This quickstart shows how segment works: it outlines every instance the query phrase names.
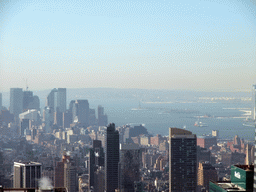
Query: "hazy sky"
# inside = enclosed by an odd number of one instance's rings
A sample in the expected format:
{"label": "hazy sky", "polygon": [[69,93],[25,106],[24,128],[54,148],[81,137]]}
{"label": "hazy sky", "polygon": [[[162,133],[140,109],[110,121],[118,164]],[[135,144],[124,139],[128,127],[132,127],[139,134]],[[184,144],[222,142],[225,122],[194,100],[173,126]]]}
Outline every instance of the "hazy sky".
{"label": "hazy sky", "polygon": [[177,0],[173,1],[167,0],[144,1],[134,0],[124,0],[120,1],[112,0],[55,0],[6,0],[0,2],[0,54],[1,90],[5,91],[12,87],[25,87],[25,79],[27,79],[30,90],[41,90],[56,87],[79,88],[95,87],[169,89],[210,90],[237,90],[250,89],[256,82],[256,6],[255,0]]}

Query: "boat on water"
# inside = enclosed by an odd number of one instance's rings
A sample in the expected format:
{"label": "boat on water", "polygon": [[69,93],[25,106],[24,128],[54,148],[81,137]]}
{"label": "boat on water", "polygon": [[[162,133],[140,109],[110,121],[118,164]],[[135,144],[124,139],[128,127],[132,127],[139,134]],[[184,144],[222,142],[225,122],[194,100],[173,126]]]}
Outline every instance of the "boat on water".
{"label": "boat on water", "polygon": [[194,125],[194,126],[199,127],[208,127],[208,125],[207,124],[200,121],[196,121]]}

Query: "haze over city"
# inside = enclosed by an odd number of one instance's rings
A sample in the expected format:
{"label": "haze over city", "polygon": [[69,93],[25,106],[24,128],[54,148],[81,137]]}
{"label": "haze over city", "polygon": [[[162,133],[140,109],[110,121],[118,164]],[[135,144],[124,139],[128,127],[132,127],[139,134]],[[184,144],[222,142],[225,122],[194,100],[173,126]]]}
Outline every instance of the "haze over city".
{"label": "haze over city", "polygon": [[97,0],[89,1],[19,1],[2,1],[0,15],[2,21],[0,31],[1,39],[0,43],[1,91],[8,91],[10,87],[25,87],[26,78],[31,90],[43,90],[55,87],[78,88],[98,87],[123,88],[171,89],[210,91],[242,91],[251,89],[251,85],[256,82],[255,74],[256,70],[255,60],[256,56],[255,37],[256,28],[255,23],[255,1],[208,0],[202,1],[143,1],[101,1]]}

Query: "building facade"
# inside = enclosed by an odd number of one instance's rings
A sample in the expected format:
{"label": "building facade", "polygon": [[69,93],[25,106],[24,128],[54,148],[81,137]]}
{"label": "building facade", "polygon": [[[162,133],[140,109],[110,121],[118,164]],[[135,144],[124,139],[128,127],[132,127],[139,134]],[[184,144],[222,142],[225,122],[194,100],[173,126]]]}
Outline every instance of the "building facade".
{"label": "building facade", "polygon": [[203,187],[208,191],[209,191],[209,181],[217,181],[218,179],[217,170],[208,162],[199,162],[198,171],[198,186]]}
{"label": "building facade", "polygon": [[197,184],[197,152],[196,135],[189,131],[183,129],[175,128],[169,128],[169,142],[170,140],[169,147],[169,192],[196,192]]}
{"label": "building facade", "polygon": [[15,121],[17,124],[19,120],[19,119],[18,115],[23,112],[23,92],[22,88],[11,88],[10,91],[10,113],[14,115]]}
{"label": "building facade", "polygon": [[39,181],[41,177],[42,169],[42,165],[41,163],[33,162],[19,163],[21,162],[14,162],[14,168],[13,187],[16,188],[35,188],[39,187]]}
{"label": "building facade", "polygon": [[119,157],[119,135],[118,131],[115,130],[115,125],[114,123],[110,123],[107,128],[106,130],[105,139],[105,191],[108,192],[114,192],[117,188],[118,190],[118,177]]}

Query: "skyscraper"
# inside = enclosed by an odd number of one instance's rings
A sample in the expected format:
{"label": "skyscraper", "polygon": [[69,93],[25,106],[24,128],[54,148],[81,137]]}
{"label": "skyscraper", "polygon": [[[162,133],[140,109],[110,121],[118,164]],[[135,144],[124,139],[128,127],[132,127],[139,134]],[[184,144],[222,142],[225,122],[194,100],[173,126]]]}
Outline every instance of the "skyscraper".
{"label": "skyscraper", "polygon": [[95,173],[97,170],[99,168],[104,166],[104,154],[101,141],[99,140],[93,140],[93,148],[90,149],[89,154],[89,189],[87,190],[90,190],[92,186],[93,186],[95,189],[97,184],[98,185],[94,178]]}
{"label": "skyscraper", "polygon": [[55,110],[53,111],[65,112],[66,110],[66,88],[57,88],[59,89],[54,88],[54,90],[53,88],[47,97],[46,102],[46,106],[50,107],[51,108]]}
{"label": "skyscraper", "polygon": [[169,192],[196,192],[197,182],[197,155],[196,151],[197,147],[196,142],[196,135],[189,131],[183,129],[175,128],[169,128],[169,142],[170,140],[169,147]]}
{"label": "skyscraper", "polygon": [[14,115],[14,119],[16,124],[20,123],[19,122],[19,118],[18,116],[21,112],[22,114],[23,108],[23,92],[22,88],[11,88],[10,91],[10,113]]}
{"label": "skyscraper", "polygon": [[23,110],[27,110],[30,102],[33,102],[33,92],[31,91],[24,91],[23,94]]}
{"label": "skyscraper", "polygon": [[44,113],[45,129],[48,133],[50,130],[50,129],[54,122],[59,126],[62,126],[63,124],[63,114],[66,110],[66,88],[57,88],[59,89],[53,88],[47,97],[46,100],[46,106],[44,109]]}
{"label": "skyscraper", "polygon": [[73,192],[71,191],[77,191],[77,187],[78,183],[77,178],[77,173],[75,164],[73,159],[69,156],[65,154],[64,154],[62,158],[62,162],[57,162],[57,164],[54,171],[54,187],[59,187],[57,188],[64,187],[68,190],[67,191]]}
{"label": "skyscraper", "polygon": [[46,104],[45,105],[53,109],[55,109],[55,99],[56,101],[55,97],[57,90],[55,87],[54,89],[52,89],[50,93],[48,95],[46,99]]}
{"label": "skyscraper", "polygon": [[62,113],[66,111],[66,88],[58,88],[57,95],[57,105],[56,103],[58,111]]}
{"label": "skyscraper", "polygon": [[24,136],[24,131],[27,129],[29,129],[29,121],[31,120],[27,119],[22,119],[20,123],[20,136]]}
{"label": "skyscraper", "polygon": [[40,109],[40,101],[38,96],[34,96],[32,91],[24,91],[23,94],[23,111],[25,111],[29,109],[35,109],[39,111]]}
{"label": "skyscraper", "polygon": [[41,178],[42,167],[41,163],[33,162],[24,163],[14,162],[14,168],[13,187],[16,188],[34,188],[39,187],[38,183],[40,178]]}
{"label": "skyscraper", "polygon": [[252,119],[255,120],[256,120],[256,85],[253,85],[252,94],[252,100],[253,104],[252,107],[252,114],[251,112],[252,116]]}
{"label": "skyscraper", "polygon": [[68,161],[64,163],[64,186],[67,190],[68,191],[73,192],[77,191],[78,184],[77,175],[76,167],[74,162],[71,158],[70,160],[66,160]]}
{"label": "skyscraper", "polygon": [[98,107],[98,125],[101,126],[106,126],[108,122],[107,114],[106,116],[104,113],[104,109],[100,104]]}
{"label": "skyscraper", "polygon": [[116,124],[112,123],[110,124],[109,124],[106,130],[105,139],[105,191],[108,192],[114,192],[116,188],[117,190],[118,188],[118,176],[119,156],[119,135],[118,131],[115,130],[115,125]]}
{"label": "skyscraper", "polygon": [[78,121],[81,124],[85,126],[88,126],[89,124],[89,105],[88,100],[76,100],[74,104],[73,105],[72,111],[73,115],[73,117],[74,121]]}

